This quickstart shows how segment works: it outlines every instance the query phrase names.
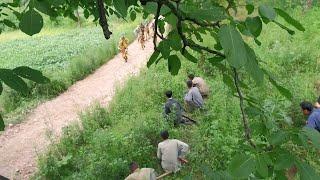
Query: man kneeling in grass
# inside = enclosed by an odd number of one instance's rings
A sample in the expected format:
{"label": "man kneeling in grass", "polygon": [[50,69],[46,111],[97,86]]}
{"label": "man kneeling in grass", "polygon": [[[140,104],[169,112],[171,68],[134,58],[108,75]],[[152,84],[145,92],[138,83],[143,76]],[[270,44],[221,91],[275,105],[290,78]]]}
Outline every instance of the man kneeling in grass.
{"label": "man kneeling in grass", "polygon": [[136,162],[132,162],[130,165],[130,169],[131,173],[125,180],[156,180],[156,174],[154,169],[150,168],[142,168],[140,169],[138,164]]}
{"label": "man kneeling in grass", "polygon": [[307,122],[306,123],[306,127],[315,129],[316,130],[319,132],[320,132],[320,109],[316,108],[315,109],[311,102],[302,102],[300,105],[301,108],[304,115],[308,116]]}
{"label": "man kneeling in grass", "polygon": [[181,163],[185,163],[189,162],[185,159],[185,155],[188,153],[189,149],[189,145],[181,141],[174,139],[169,139],[169,134],[167,130],[160,132],[160,134],[163,140],[162,142],[158,144],[157,156],[161,161],[161,165],[163,169],[166,173],[170,173],[171,172],[175,173],[179,171],[181,167]]}
{"label": "man kneeling in grass", "polygon": [[187,94],[186,94],[184,99],[186,104],[187,108],[188,111],[192,111],[196,109],[202,108],[204,103],[204,101],[202,97],[198,88],[193,86],[193,82],[190,80],[188,80],[186,84],[187,84],[188,90]]}
{"label": "man kneeling in grass", "polygon": [[176,100],[173,98],[173,94],[172,91],[166,91],[165,96],[166,94],[167,100],[166,104],[165,102],[164,111],[164,115],[168,120],[168,118],[171,113],[175,113],[174,121],[174,125],[176,126],[180,124],[185,124],[190,125],[194,123],[195,123],[195,121],[188,117],[184,114],[184,110],[180,103]]}

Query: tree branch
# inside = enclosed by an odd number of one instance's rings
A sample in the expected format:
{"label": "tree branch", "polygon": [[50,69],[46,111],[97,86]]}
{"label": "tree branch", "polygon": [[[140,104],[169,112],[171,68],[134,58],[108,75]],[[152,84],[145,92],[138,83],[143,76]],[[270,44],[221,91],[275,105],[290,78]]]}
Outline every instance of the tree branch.
{"label": "tree branch", "polygon": [[99,23],[102,28],[104,35],[106,39],[109,39],[112,34],[113,33],[109,30],[109,26],[106,18],[106,12],[104,7],[104,3],[103,0],[97,0],[97,4],[99,15]]}
{"label": "tree branch", "polygon": [[158,23],[161,9],[162,5],[159,1],[157,4],[157,9],[156,14],[154,20],[155,20],[154,25],[154,36],[153,38],[154,50],[157,51],[157,34],[159,37],[158,30]]}
{"label": "tree branch", "polygon": [[233,68],[234,76],[234,83],[236,87],[237,92],[239,97],[240,103],[240,108],[242,115],[243,124],[245,132],[245,135],[246,139],[252,147],[256,148],[256,146],[253,142],[251,138],[251,131],[249,125],[248,120],[245,113],[244,108],[244,98],[241,91],[239,83],[239,78],[238,73],[236,69],[237,68]]}

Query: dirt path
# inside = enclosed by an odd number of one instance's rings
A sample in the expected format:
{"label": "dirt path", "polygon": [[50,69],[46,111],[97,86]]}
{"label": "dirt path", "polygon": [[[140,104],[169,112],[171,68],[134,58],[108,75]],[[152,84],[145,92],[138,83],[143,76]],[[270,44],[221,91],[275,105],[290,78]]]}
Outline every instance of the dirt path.
{"label": "dirt path", "polygon": [[51,133],[57,138],[61,133],[61,129],[72,122],[77,120],[79,112],[84,110],[94,103],[98,102],[104,105],[108,104],[114,95],[117,87],[125,82],[130,76],[138,74],[141,67],[145,65],[153,50],[153,46],[150,40],[146,45],[145,50],[141,50],[140,44],[136,41],[129,46],[129,62],[125,64],[120,55],[118,55],[100,68],[94,73],[70,87],[67,91],[56,98],[40,105],[31,113],[28,116],[24,122],[11,128],[6,130],[0,137],[0,175],[16,179],[27,179],[36,170],[36,166],[37,155],[42,153],[50,143],[47,133]]}

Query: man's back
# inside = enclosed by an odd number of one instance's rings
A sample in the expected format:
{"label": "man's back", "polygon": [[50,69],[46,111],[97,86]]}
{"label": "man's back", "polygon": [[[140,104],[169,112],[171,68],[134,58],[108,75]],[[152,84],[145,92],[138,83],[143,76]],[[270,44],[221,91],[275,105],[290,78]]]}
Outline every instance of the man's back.
{"label": "man's back", "polygon": [[151,168],[141,168],[143,169],[138,169],[127,177],[125,180],[155,180],[156,178],[155,170]]}
{"label": "man's back", "polygon": [[178,115],[178,113],[181,114],[182,114],[183,110],[183,109],[180,103],[174,99],[173,98],[169,98],[171,99],[168,99],[165,105],[165,114],[168,114],[171,113],[174,109]]}
{"label": "man's back", "polygon": [[202,107],[204,102],[199,90],[197,87],[194,87],[190,88],[186,96],[185,97],[185,101],[189,102],[190,104],[190,102],[195,106],[199,108]]}
{"label": "man's back", "polygon": [[198,87],[201,94],[202,95],[208,95],[209,93],[209,88],[205,82],[201,77],[194,77],[194,79],[192,81],[195,86]]}
{"label": "man's back", "polygon": [[158,144],[158,150],[157,155],[160,160],[161,158],[161,164],[163,169],[166,171],[176,172],[179,171],[181,165],[179,160],[177,159],[180,157],[184,157],[185,153],[188,151],[189,147],[187,144],[181,141],[174,139],[168,139]]}
{"label": "man's back", "polygon": [[308,118],[307,127],[313,128],[319,131],[320,133],[320,109],[314,109]]}

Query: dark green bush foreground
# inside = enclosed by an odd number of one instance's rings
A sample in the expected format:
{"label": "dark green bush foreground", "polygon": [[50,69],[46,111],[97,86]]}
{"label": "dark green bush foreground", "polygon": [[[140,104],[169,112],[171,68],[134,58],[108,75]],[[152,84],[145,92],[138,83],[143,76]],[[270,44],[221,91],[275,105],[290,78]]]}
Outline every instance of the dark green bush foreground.
{"label": "dark green bush foreground", "polygon": [[[128,164],[132,161],[136,161],[143,167],[153,167],[160,173],[161,169],[156,158],[157,143],[160,142],[159,133],[162,129],[169,129],[172,138],[178,138],[188,143],[191,147],[191,151],[188,157],[190,163],[178,174],[170,178],[177,179],[190,175],[195,179],[204,179],[202,171],[208,168],[216,170],[226,170],[233,156],[247,152],[248,146],[243,137],[243,130],[237,98],[233,96],[229,89],[223,82],[223,78],[216,69],[207,62],[202,63],[201,59],[198,65],[193,64],[183,61],[182,68],[178,76],[171,76],[166,69],[166,63],[162,61],[156,66],[142,72],[140,76],[129,81],[123,90],[117,93],[108,110],[97,107],[82,115],[82,125],[73,125],[66,129],[63,137],[58,144],[52,145],[49,150],[39,161],[39,171],[34,178],[57,179],[122,179],[128,175]],[[303,23],[307,29],[305,33],[299,33],[291,38],[284,32],[276,28],[271,27],[260,39],[264,44],[260,47],[256,47],[257,53],[264,62],[263,66],[274,74],[282,85],[291,90],[293,94],[293,99],[289,101],[282,96],[269,82],[265,81],[264,86],[258,88],[246,75],[242,74],[241,78],[245,80],[249,87],[243,89],[244,93],[259,100],[263,106],[270,125],[277,124],[282,128],[295,130],[300,129],[305,119],[300,114],[299,102],[305,99],[315,100],[316,94],[314,84],[318,77],[320,52],[319,22],[320,9],[314,9],[303,16],[297,11],[295,16],[303,18]],[[165,102],[164,93],[167,89],[172,89],[176,98],[181,100],[185,89],[186,75],[191,72],[204,77],[211,88],[211,94],[206,103],[206,109],[202,112],[197,112],[191,115],[200,122],[197,126],[174,128],[169,124],[163,121],[162,112],[163,103]],[[294,146],[289,141],[282,145],[278,154],[280,159],[281,154],[292,154],[305,161],[319,171],[320,167],[320,160],[316,150],[310,147],[307,152],[298,146]],[[268,137],[260,136],[261,124],[261,119],[254,116],[249,116],[254,141],[261,142]],[[281,178],[278,173],[276,179]]]}

